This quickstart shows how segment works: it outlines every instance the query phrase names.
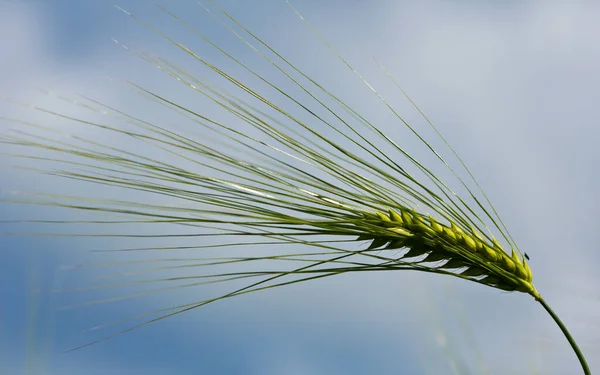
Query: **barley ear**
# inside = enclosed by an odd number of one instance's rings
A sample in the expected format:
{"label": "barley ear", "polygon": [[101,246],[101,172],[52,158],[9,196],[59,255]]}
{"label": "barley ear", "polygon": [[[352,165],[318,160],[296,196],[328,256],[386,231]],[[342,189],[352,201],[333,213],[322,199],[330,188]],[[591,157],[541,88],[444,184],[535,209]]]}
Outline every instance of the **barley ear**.
{"label": "barley ear", "polygon": [[[351,75],[388,111],[395,124],[415,136],[407,141],[387,133],[275,50],[214,2],[209,1],[216,11],[210,13],[257,58],[273,69],[277,79],[251,66],[223,48],[201,32],[165,9],[160,10],[204,40],[225,64],[219,68],[205,58],[205,51],[194,51],[122,8],[123,13],[184,55],[204,73],[198,76],[165,58],[124,48],[181,86],[189,95],[203,100],[201,108],[190,108],[169,98],[167,94],[127,80],[126,87],[147,100],[148,106],[168,110],[175,118],[167,124],[158,123],[161,117],[148,118],[147,113],[133,113],[90,99],[64,100],[76,108],[102,116],[102,121],[58,113],[59,109],[25,105],[28,110],[102,132],[112,143],[107,145],[90,136],[70,136],[50,127],[13,119],[19,129],[0,135],[0,143],[21,148],[21,158],[50,163],[42,172],[83,183],[82,194],[88,193],[87,185],[116,187],[135,193],[135,197],[120,199],[43,194],[9,201],[25,204],[36,204],[128,218],[129,222],[145,228],[138,233],[117,234],[122,225],[120,220],[100,221],[116,230],[107,236],[173,239],[173,244],[159,249],[152,243],[143,250],[170,252],[187,232],[147,235],[147,227],[156,224],[170,224],[174,230],[194,229],[193,238],[219,239],[226,235],[235,243],[210,245],[198,244],[193,250],[216,248],[226,253],[236,246],[261,245],[274,253],[252,257],[219,257],[201,261],[196,269],[210,270],[187,278],[201,285],[249,280],[247,284],[219,296],[182,305],[165,307],[139,316],[159,315],[93,343],[212,303],[240,295],[346,273],[410,270],[455,277],[496,290],[529,294],[542,305],[558,325],[576,353],[586,375],[591,373],[575,340],[534,287],[532,271],[490,200],[456,151],[382,66],[384,73],[422,117],[444,147],[439,151],[396,111],[384,97],[309,24],[287,0],[289,6]],[[216,265],[253,265],[238,272],[211,271]],[[170,285],[152,292],[172,290],[169,278],[149,278],[151,285]],[[419,160],[402,142],[423,148],[427,156]],[[124,150],[114,146],[113,139],[125,140],[135,145]],[[159,271],[169,268],[170,257],[155,260]],[[450,181],[443,181],[433,166],[449,171]],[[168,152],[169,160],[153,159],[154,150],[158,156]],[[85,223],[77,220],[56,222],[60,225]],[[52,155],[43,161],[38,151]],[[205,134],[218,139],[216,147]],[[447,156],[453,156],[459,163],[449,163]],[[239,237],[250,238],[248,243],[239,242]],[[202,132],[190,131],[183,123]],[[101,240],[104,234],[91,233]]]}

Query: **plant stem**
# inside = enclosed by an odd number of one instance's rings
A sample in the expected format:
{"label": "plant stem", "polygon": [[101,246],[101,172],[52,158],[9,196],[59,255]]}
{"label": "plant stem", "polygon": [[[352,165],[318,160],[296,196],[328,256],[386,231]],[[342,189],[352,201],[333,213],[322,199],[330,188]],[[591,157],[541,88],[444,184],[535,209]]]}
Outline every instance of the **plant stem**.
{"label": "plant stem", "polygon": [[585,375],[591,375],[591,372],[582,352],[581,351],[573,337],[571,335],[566,327],[561,320],[545,301],[541,296],[535,298],[545,309],[550,315],[560,328],[566,338],[570,344],[576,355],[581,365]]}

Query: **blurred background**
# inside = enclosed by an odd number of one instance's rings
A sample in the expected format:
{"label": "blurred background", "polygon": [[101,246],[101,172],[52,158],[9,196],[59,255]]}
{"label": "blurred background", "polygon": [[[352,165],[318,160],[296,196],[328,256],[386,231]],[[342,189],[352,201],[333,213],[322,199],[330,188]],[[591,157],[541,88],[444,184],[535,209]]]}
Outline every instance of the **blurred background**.
{"label": "blurred background", "polygon": [[[68,232],[67,228],[30,224],[1,223],[0,258],[0,374],[369,374],[572,374],[580,371],[574,354],[549,316],[527,295],[501,292],[453,278],[406,272],[343,275],[247,295],[215,303],[73,352],[63,352],[130,326],[131,322],[84,332],[80,332],[112,321],[190,300],[201,300],[204,291],[192,288],[110,303],[71,308],[86,301],[140,292],[140,285],[114,291],[63,291],[91,284],[116,271],[109,268],[80,268],[80,264],[96,264],[129,258],[90,250],[141,246],[136,239],[45,237],[26,237],[12,234],[32,232]],[[424,124],[373,59],[385,66],[463,157],[495,206],[522,250],[529,254],[536,287],[572,331],[593,369],[600,369],[600,288],[598,240],[600,205],[595,192],[600,181],[600,119],[597,90],[600,85],[600,4],[590,1],[330,1],[296,1],[292,3],[328,41],[412,123]],[[169,128],[170,116],[127,91],[116,82],[124,78],[154,89],[177,101],[193,107],[196,99],[161,72],[127,52],[112,40],[165,57],[196,75],[197,64],[171,44],[106,1],[46,0],[0,1],[0,95],[25,103],[75,115],[86,112],[55,95],[76,99],[79,94],[149,116]],[[396,119],[384,114],[370,90],[319,41],[283,0],[225,1],[217,2],[253,32],[393,136]],[[119,0],[117,4],[194,50],[208,60],[243,77],[248,75],[159,8],[147,1]],[[10,167],[19,161],[8,154],[0,157],[0,193],[3,199],[13,197],[12,190],[94,195],[112,194],[97,186],[82,185]],[[238,58],[268,72],[270,67],[193,0],[179,0],[161,3]],[[6,119],[20,119],[71,132],[88,130],[5,99],[0,105],[2,134],[19,125]],[[0,203],[0,220],[69,219],[74,214],[53,208]]]}

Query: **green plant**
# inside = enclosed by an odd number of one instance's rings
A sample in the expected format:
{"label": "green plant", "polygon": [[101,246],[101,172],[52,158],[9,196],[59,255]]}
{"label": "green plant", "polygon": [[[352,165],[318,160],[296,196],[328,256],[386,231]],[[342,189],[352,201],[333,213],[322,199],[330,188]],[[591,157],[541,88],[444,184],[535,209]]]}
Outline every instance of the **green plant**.
{"label": "green plant", "polygon": [[[165,152],[191,167],[184,167],[127,149],[74,135],[64,141],[56,130],[45,129],[56,136],[42,136],[22,130],[1,136],[0,141],[27,149],[43,150],[57,155],[50,161],[66,164],[66,170],[40,171],[69,178],[169,197],[180,203],[175,205],[133,200],[95,200],[85,197],[44,195],[37,199],[13,199],[21,203],[36,203],[124,216],[129,219],[107,220],[102,223],[144,222],[180,224],[202,232],[202,236],[252,237],[251,243],[277,246],[276,254],[199,260],[197,266],[274,264],[259,270],[205,274],[197,277],[196,284],[247,279],[258,281],[215,298],[161,310],[159,317],[148,320],[147,324],[223,299],[260,290],[351,272],[412,270],[453,276],[502,290],[524,292],[540,302],[560,327],[577,355],[586,374],[590,372],[578,347],[562,323],[533,287],[531,270],[494,208],[460,158],[459,162],[470,178],[465,181],[418,131],[401,117],[392,107],[332,46],[327,45],[340,61],[354,72],[408,130],[458,181],[466,196],[457,193],[410,152],[331,92],[304,73],[221,9],[216,7],[232,32],[292,83],[301,95],[295,96],[274,84],[195,30],[198,35],[259,81],[261,88],[255,88],[213,64],[152,26],[128,14],[169,41],[238,92],[231,95],[225,87],[197,77],[162,58],[141,52],[140,57],[180,82],[228,114],[228,123],[204,114],[199,110],[178,104],[162,94],[131,82],[131,86],[148,99],[149,105],[163,106],[192,121],[215,139],[215,143],[186,136],[144,118],[89,99],[84,105],[104,115],[108,122],[92,121],[38,107],[34,109],[143,143]],[[452,154],[458,157],[431,122],[423,116]],[[304,252],[285,251],[283,245],[304,245]],[[25,128],[41,129],[40,125],[14,120]],[[21,156],[35,159],[40,157],[25,151]],[[163,9],[186,27],[190,25]]]}

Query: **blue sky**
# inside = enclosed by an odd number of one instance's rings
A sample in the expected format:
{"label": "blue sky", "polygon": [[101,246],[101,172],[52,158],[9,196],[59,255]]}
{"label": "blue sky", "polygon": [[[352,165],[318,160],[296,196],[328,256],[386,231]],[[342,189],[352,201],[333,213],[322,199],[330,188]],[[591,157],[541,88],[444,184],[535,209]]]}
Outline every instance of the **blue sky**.
{"label": "blue sky", "polygon": [[[289,374],[452,373],[452,350],[471,362],[471,373],[479,373],[478,355],[493,374],[572,373],[577,366],[574,356],[550,319],[528,296],[498,292],[457,280],[410,273],[342,276],[229,299],[74,352],[61,352],[126,326],[78,334],[82,330],[179,301],[197,298],[205,291],[196,289],[74,309],[61,308],[110,295],[111,291],[49,293],[91,284],[113,269],[75,268],[69,266],[120,259],[91,253],[89,249],[127,247],[136,243],[82,238],[9,236],[1,240],[0,263],[0,374]],[[588,356],[592,369],[599,368],[600,332],[600,279],[594,266],[599,260],[596,237],[600,214],[600,204],[594,197],[599,181],[600,160],[597,91],[600,81],[600,26],[595,18],[600,6],[584,1],[526,2],[418,1],[380,1],[367,2],[313,1],[293,2],[308,20],[412,121],[419,119],[387,82],[372,56],[386,66],[464,157],[522,248],[531,256],[536,286],[561,315]],[[138,111],[148,111],[147,105],[105,79],[128,78],[160,89],[183,103],[195,103],[180,87],[112,42],[112,37],[131,47],[150,50],[190,69],[197,69],[185,57],[104,0],[92,2],[58,0],[15,2],[0,5],[0,47],[7,57],[0,61],[1,95],[15,97],[25,102],[67,111],[74,107],[35,90],[48,88],[70,98],[79,93]],[[281,0],[263,0],[250,2],[229,0],[219,3],[309,73],[318,78],[390,132],[394,131],[362,84],[338,63]],[[216,42],[263,69],[257,58],[209,17],[191,0],[168,2],[169,9],[191,21]],[[213,60],[236,70],[181,26],[145,1],[124,0],[118,3]],[[6,198],[11,190],[48,190],[56,192],[81,192],[80,187],[6,167],[15,160],[0,156],[0,194]],[[67,217],[73,214],[54,209],[1,204],[0,220]],[[85,131],[17,105],[2,103],[0,107],[5,116],[38,122],[70,132]],[[3,224],[0,233],[49,230],[41,225]],[[117,290],[117,296],[140,291],[133,287]],[[151,110],[157,119],[170,120],[162,112]],[[16,125],[0,121],[2,132]],[[105,194],[91,187],[87,194]]]}

